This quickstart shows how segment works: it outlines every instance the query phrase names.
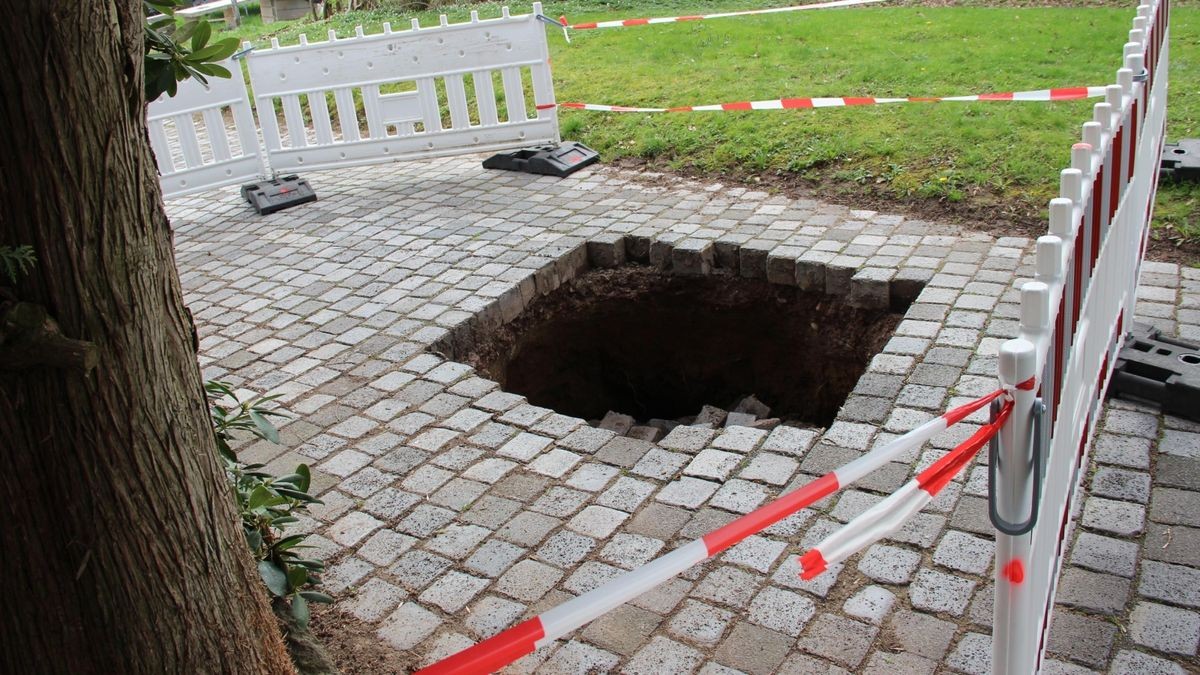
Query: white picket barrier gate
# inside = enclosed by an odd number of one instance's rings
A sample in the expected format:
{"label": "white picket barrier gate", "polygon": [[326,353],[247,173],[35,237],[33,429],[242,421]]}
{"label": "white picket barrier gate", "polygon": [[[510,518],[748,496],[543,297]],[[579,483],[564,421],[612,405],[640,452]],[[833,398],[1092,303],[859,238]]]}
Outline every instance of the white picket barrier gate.
{"label": "white picket barrier gate", "polygon": [[210,77],[207,86],[192,78],[181,82],[175,97],[163,97],[148,106],[147,119],[150,139],[158,167],[163,195],[169,198],[189,193],[257,179],[264,171],[261,148],[240,64],[231,59],[220,63],[235,75],[231,78]]}
{"label": "white picket barrier gate", "polygon": [[[1039,671],[1045,649],[1058,576],[1068,540],[1071,510],[1115,359],[1133,315],[1138,275],[1148,236],[1165,133],[1169,28],[1167,0],[1138,6],[1115,85],[1108,86],[1106,101],[1095,105],[1094,120],[1083,125],[1082,141],[1072,148],[1072,168],[1062,171],[1060,197],[1050,202],[1050,234],[1037,240],[1036,279],[1021,287],[1021,336],[1002,345],[999,376],[1017,401],[1008,424],[1001,430],[993,495],[997,529],[992,672],[1021,675]],[[1036,420],[1039,395],[1045,407],[1040,425]],[[1023,528],[1036,512],[1036,523],[1025,533]],[[1015,387],[1032,379],[1036,387]]]}
{"label": "white picket barrier gate", "polygon": [[208,87],[190,79],[180,84],[177,96],[154,101],[148,108],[148,124],[165,198],[223,186],[259,180],[274,172],[337,168],[476,152],[492,152],[560,142],[546,35],[540,3],[534,3],[532,13],[514,16],[503,6],[501,18],[481,19],[472,11],[469,23],[450,24],[443,15],[439,26],[422,28],[415,18],[409,31],[394,31],[385,23],[381,34],[365,35],[359,26],[356,37],[339,40],[331,30],[327,42],[311,43],[302,35],[298,46],[281,46],[273,39],[271,49],[250,52],[246,57],[259,127],[255,122],[239,61],[229,60],[221,64],[234,73],[233,79],[211,78]]}
{"label": "white picket barrier gate", "polygon": [[[271,167],[278,171],[334,168],[474,152],[492,152],[560,141],[545,29],[539,19],[541,3],[534,3],[532,15],[511,16],[506,6],[500,18],[480,20],[474,11],[469,23],[449,24],[443,15],[440,27],[422,28],[414,18],[410,30],[394,32],[388,23],[381,34],[365,35],[360,27],[355,38],[338,39],[331,30],[328,41],[310,44],[302,35],[300,45],[282,47],[274,40],[271,49],[251,52],[247,57],[254,97]],[[361,100],[366,129],[364,135],[355,101]],[[497,103],[497,81],[503,104],[503,115]],[[333,99],[335,115],[331,116],[328,98]]]}

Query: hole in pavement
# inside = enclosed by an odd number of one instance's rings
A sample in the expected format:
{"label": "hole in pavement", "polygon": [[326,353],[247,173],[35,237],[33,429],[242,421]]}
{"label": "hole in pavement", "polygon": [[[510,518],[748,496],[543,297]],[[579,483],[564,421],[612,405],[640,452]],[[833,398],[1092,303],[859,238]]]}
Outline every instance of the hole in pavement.
{"label": "hole in pavement", "polygon": [[688,423],[706,404],[729,411],[750,394],[770,408],[769,416],[792,424],[828,426],[870,361],[890,337],[908,305],[872,310],[851,307],[838,297],[736,276],[676,276],[651,267],[630,264],[612,269],[591,269],[535,300],[510,322],[488,330],[465,331],[436,346],[449,358],[468,363],[509,392],[525,396],[530,403],[595,422],[611,410],[643,421],[664,420]]}

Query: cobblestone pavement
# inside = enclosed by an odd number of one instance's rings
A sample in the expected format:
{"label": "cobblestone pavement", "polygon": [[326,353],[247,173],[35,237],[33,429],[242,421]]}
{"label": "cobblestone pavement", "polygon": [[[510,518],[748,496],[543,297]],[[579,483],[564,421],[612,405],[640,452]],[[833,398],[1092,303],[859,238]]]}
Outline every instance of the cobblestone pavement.
{"label": "cobblestone pavement", "polygon": [[[170,203],[182,280],[198,324],[204,373],[256,392],[277,392],[293,419],[283,426],[283,447],[261,442],[242,448],[241,456],[283,473],[301,461],[316,466],[314,484],[324,502],[302,526],[330,566],[326,579],[340,609],[367,623],[415,667],[455,651],[690,540],[958,403],[994,389],[997,347],[1017,331],[1017,281],[1031,276],[1031,241],[962,232],[953,227],[734,188],[683,182],[656,186],[607,168],[561,180],[483,170],[469,157],[309,175],[322,201],[267,217],[254,216],[232,188]],[[624,257],[649,261],[680,274],[736,273],[835,295],[856,305],[885,305],[891,296],[917,299],[826,431],[678,428],[656,444],[631,442],[506,393],[462,364],[445,361],[426,348],[464,320],[492,326],[593,264],[612,264]],[[796,554],[891,491],[977,428],[977,416],[856,486],[773,527],[518,663],[514,672],[987,673],[990,653],[992,534],[986,515],[984,467],[978,464],[900,532],[810,582],[799,581]],[[1116,400],[1109,404],[1096,445],[1051,632],[1049,672],[1195,673],[1200,632],[1200,426]],[[1200,340],[1200,270],[1148,262],[1137,313],[1180,337]],[[698,476],[692,459],[709,449],[743,456]]]}

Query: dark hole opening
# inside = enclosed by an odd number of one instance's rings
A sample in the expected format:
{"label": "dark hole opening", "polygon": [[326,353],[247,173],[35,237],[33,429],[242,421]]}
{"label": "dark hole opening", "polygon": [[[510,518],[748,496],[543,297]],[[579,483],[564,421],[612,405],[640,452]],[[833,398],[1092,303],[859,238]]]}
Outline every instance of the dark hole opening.
{"label": "dark hole opening", "polygon": [[771,408],[771,417],[827,427],[871,359],[892,334],[905,307],[882,310],[856,309],[830,295],[799,292],[796,288],[729,276],[684,277],[664,274],[649,267],[632,266],[588,272],[534,302],[513,321],[485,334],[469,333],[453,336],[436,347],[454,360],[467,362],[501,384],[505,391],[524,395],[531,403],[594,421],[612,410],[643,420],[672,419],[697,414],[705,404],[727,409],[741,397],[753,394]]}

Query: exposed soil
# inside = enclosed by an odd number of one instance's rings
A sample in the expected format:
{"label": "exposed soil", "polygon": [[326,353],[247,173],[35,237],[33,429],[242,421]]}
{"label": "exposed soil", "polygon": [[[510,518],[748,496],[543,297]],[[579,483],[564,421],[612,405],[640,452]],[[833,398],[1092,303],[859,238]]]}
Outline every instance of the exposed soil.
{"label": "exposed soil", "polygon": [[[1047,233],[1048,224],[1039,209],[999,197],[982,189],[971,191],[963,201],[955,202],[926,199],[903,199],[871,184],[861,184],[835,178],[830,171],[813,178],[790,173],[765,172],[761,173],[717,173],[669,167],[665,161],[636,158],[621,158],[604,164],[630,173],[640,182],[662,186],[672,186],[680,179],[718,182],[782,194],[792,198],[815,199],[856,208],[898,213],[914,218],[956,225],[966,230],[986,232],[995,236],[1016,236],[1034,239]],[[1200,258],[1200,243],[1179,244],[1161,237],[1152,230],[1147,259],[1188,265]]]}
{"label": "exposed soil", "polygon": [[450,359],[469,363],[510,392],[524,395],[531,403],[587,419],[601,418],[610,410],[631,415],[640,420],[677,418],[696,414],[705,404],[726,407],[751,392],[769,406],[773,417],[827,427],[869,361],[894,331],[902,313],[855,309],[827,295],[801,292],[794,288],[730,276],[685,277],[665,274],[646,266],[630,265],[615,269],[591,270],[535,302],[513,321],[490,333],[465,335],[438,345]]}
{"label": "exposed soil", "polygon": [[338,669],[345,675],[391,675],[410,672],[415,665],[413,654],[393,649],[376,634],[375,628],[345,613],[324,605],[313,605],[310,628],[323,644]]}

